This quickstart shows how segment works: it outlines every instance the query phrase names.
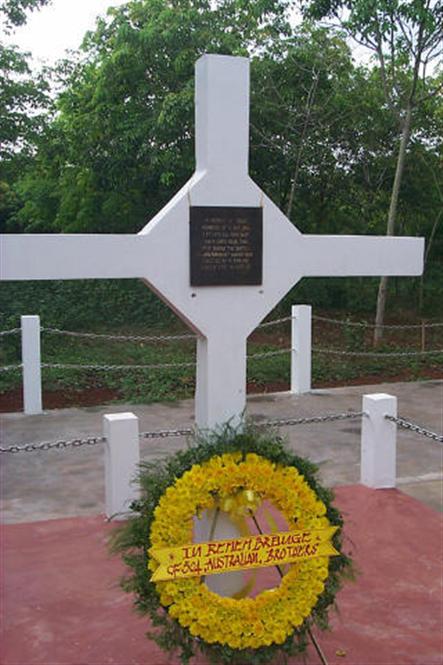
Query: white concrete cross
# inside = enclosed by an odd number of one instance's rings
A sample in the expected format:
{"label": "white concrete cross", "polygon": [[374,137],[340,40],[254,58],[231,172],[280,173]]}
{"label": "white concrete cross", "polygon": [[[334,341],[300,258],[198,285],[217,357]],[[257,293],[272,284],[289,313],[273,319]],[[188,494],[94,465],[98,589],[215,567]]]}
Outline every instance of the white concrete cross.
{"label": "white concrete cross", "polygon": [[[196,171],[189,181],[157,215],[136,235],[4,235],[1,239],[1,280],[141,278],[198,334],[197,357],[196,420],[200,427],[210,427],[241,415],[246,404],[246,341],[248,336],[275,305],[303,276],[342,276],[419,275],[423,266],[424,239],[363,236],[302,235],[248,176],[249,118],[249,60],[244,58],[205,54],[196,64]],[[190,206],[263,207],[263,278],[260,286],[191,286],[189,224]]]}

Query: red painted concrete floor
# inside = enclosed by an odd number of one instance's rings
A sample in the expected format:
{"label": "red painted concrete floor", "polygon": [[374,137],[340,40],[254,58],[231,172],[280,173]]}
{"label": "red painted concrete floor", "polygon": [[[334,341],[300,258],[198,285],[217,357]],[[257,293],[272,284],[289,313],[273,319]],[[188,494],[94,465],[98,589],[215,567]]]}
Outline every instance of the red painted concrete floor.
{"label": "red painted concrete floor", "polygon": [[[98,517],[68,519],[3,526],[2,569],[2,665],[175,665],[179,660],[170,658],[145,638],[146,620],[135,615],[131,607],[131,597],[121,591],[117,582],[124,569],[119,559],[108,556],[106,541],[112,527]],[[357,581],[346,586],[338,596],[339,614],[334,614],[332,633],[317,635],[330,665],[441,665],[443,661],[443,594],[442,585],[443,523],[440,515],[419,502],[395,490],[374,491],[358,486],[336,488],[336,502],[346,517],[347,550],[352,552],[359,571]],[[311,646],[307,664],[320,663]]]}

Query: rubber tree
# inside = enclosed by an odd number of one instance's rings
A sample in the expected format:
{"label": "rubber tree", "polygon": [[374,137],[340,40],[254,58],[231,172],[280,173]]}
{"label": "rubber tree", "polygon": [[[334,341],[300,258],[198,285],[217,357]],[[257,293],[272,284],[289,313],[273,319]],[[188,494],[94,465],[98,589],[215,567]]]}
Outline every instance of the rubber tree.
{"label": "rubber tree", "polygon": [[[318,21],[331,20],[333,27],[344,30],[360,45],[372,51],[379,66],[385,102],[391,111],[397,130],[396,166],[392,186],[386,228],[386,235],[394,235],[398,205],[408,148],[414,129],[415,112],[430,95],[436,95],[442,89],[428,84],[436,60],[441,53],[441,40],[443,36],[443,4],[441,0],[414,0],[408,3],[397,0],[308,0],[300,3],[305,14]],[[381,277],[379,285],[375,320],[374,345],[382,341],[388,283],[388,277]]]}

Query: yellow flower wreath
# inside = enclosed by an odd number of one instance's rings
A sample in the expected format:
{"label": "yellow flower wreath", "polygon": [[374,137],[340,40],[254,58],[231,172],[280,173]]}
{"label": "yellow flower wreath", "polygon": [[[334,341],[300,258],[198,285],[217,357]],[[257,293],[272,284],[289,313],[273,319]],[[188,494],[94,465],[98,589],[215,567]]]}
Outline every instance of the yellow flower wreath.
{"label": "yellow flower wreath", "polygon": [[[166,490],[155,509],[150,536],[152,548],[175,547],[193,542],[193,517],[202,511],[228,503],[246,491],[253,492],[253,496],[271,502],[286,519],[289,530],[323,529],[330,526],[324,506],[295,467],[277,465],[265,458],[251,453],[244,458],[240,451],[212,458],[203,464],[195,465]],[[288,572],[284,575],[278,588],[261,592],[254,598],[237,599],[220,596],[212,591],[198,577],[155,583],[161,603],[182,626],[187,627],[192,635],[211,643],[225,644],[237,649],[254,648],[283,643],[311,612],[328,576],[328,557],[318,557],[291,564]],[[158,564],[151,556],[148,566],[154,572]]]}

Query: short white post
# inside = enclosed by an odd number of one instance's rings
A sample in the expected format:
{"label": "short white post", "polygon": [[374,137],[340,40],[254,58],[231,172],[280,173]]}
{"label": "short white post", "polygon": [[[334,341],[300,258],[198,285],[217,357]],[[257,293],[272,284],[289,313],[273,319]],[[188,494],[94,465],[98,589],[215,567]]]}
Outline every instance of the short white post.
{"label": "short white post", "polygon": [[312,308],[308,305],[298,305],[292,306],[291,313],[292,324],[291,333],[291,385],[290,392],[296,394],[305,393],[311,391],[311,352]]}
{"label": "short white post", "polygon": [[386,419],[386,415],[397,417],[397,398],[387,394],[381,393],[363,396],[362,410],[366,413],[362,420],[361,447],[361,484],[375,489],[396,487],[396,441],[397,427],[395,423]]}
{"label": "short white post", "polygon": [[125,519],[130,503],[139,497],[139,489],[134,483],[140,461],[139,432],[138,418],[132,413],[104,414],[103,421],[103,434],[106,438],[105,447],[105,511],[108,518],[112,516],[118,519]]}
{"label": "short white post", "polygon": [[41,365],[40,336],[40,318],[36,315],[30,316],[21,316],[22,368],[24,414],[37,414],[42,413]]}

